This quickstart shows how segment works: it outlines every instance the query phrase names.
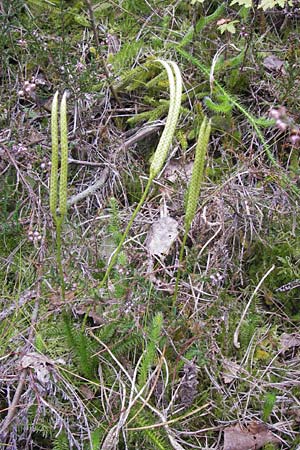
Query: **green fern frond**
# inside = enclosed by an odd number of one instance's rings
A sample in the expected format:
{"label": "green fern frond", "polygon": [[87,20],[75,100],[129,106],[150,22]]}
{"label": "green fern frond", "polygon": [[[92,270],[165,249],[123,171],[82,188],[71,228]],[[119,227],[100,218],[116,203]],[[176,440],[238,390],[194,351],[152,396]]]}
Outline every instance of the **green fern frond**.
{"label": "green fern frond", "polygon": [[138,66],[133,69],[129,70],[124,69],[122,72],[120,81],[114,85],[116,91],[126,88],[126,91],[130,92],[145,86],[155,75],[157,71],[156,67],[153,63],[153,59],[149,58],[142,66]]}
{"label": "green fern frond", "polygon": [[227,72],[229,70],[238,67],[239,69],[244,59],[244,49],[237,55],[226,59],[222,56],[219,57],[217,62],[214,67],[214,73],[216,74],[221,71],[225,71]]}
{"label": "green fern frond", "polygon": [[229,103],[226,98],[222,97],[219,97],[220,102],[218,103],[213,102],[210,97],[205,97],[204,100],[205,105],[211,110],[218,113],[222,113],[225,114],[231,111],[233,107],[232,104]]}
{"label": "green fern frond", "polygon": [[190,43],[193,39],[195,30],[194,27],[195,26],[190,26],[186,33],[178,45],[180,47],[184,47]]}
{"label": "green fern frond", "polygon": [[78,359],[78,363],[81,370],[85,377],[92,381],[95,375],[95,371],[97,362],[95,358],[93,358],[94,350],[93,352],[91,340],[86,336],[84,332],[80,330],[77,337],[77,348],[75,349],[75,353]]}
{"label": "green fern frond", "polygon": [[212,22],[216,20],[224,14],[225,8],[224,4],[221,4],[211,15],[207,16],[202,16],[197,22],[195,27],[193,26],[189,27],[189,28],[186,33],[182,39],[178,44],[179,47],[182,48],[188,45],[194,38],[195,32],[199,33],[208,25]]}
{"label": "green fern frond", "polygon": [[164,81],[165,83],[166,78],[164,73],[162,72],[160,72],[160,73],[151,79],[146,83],[146,87],[147,89],[151,89],[155,88],[157,91],[158,86],[161,85],[162,81]]}
{"label": "green fern frond", "polygon": [[109,343],[111,338],[113,337],[118,327],[119,323],[117,322],[112,322],[110,323],[109,323],[97,331],[95,329],[95,333],[99,339],[105,343]]}
{"label": "green fern frond", "polygon": [[157,107],[159,103],[159,101],[155,98],[153,96],[145,95],[143,98],[143,102],[148,105],[153,107]]}
{"label": "green fern frond", "polygon": [[128,42],[123,44],[120,50],[115,54],[110,56],[109,62],[113,65],[115,71],[122,71],[127,68],[131,66],[139,51],[146,44],[141,40],[134,41]]}
{"label": "green fern frond", "polygon": [[138,385],[140,389],[146,384],[151,366],[154,364],[156,353],[156,348],[158,347],[161,336],[161,332],[163,323],[163,318],[162,313],[157,313],[153,318],[152,324],[147,334],[148,335],[147,340],[146,348],[141,362],[139,370]]}
{"label": "green fern frond", "polygon": [[183,368],[186,362],[186,360],[190,361],[195,357],[199,355],[199,349],[196,347],[198,346],[193,345],[183,356],[183,358],[178,362],[177,369],[177,373]]}
{"label": "green fern frond", "polygon": [[231,58],[226,60],[226,65],[225,63],[226,69],[240,67],[243,61],[245,56],[245,53],[244,48],[239,54]]}
{"label": "green fern frond", "polygon": [[150,122],[158,120],[166,114],[169,108],[169,102],[167,101],[161,101],[159,106],[152,110],[143,112],[135,115],[127,120],[127,123],[132,126],[134,126],[139,123],[141,122],[148,121]]}
{"label": "green fern frond", "polygon": [[275,120],[271,119],[263,118],[256,118],[255,121],[256,124],[261,127],[266,128],[270,127],[275,125]]}
{"label": "green fern frond", "polygon": [[268,420],[271,414],[276,403],[276,394],[273,392],[268,392],[265,396],[263,406],[262,415],[262,419],[265,423]]}
{"label": "green fern frond", "polygon": [[248,347],[249,343],[253,337],[254,334],[261,324],[260,321],[261,321],[261,317],[256,313],[255,308],[255,298],[249,310],[249,316],[248,320],[244,321],[240,329],[240,338],[241,348],[244,349]]}
{"label": "green fern frond", "polygon": [[[137,432],[138,433],[140,437],[139,440],[143,438],[151,445],[153,449],[158,450],[172,450],[172,448],[168,442],[165,436],[165,432],[164,432],[163,428],[155,429],[148,428],[148,429],[136,431],[136,432],[132,432],[137,436]],[[144,427],[154,425],[155,421],[151,413],[147,413],[144,409],[142,413],[141,411],[135,421],[137,427]],[[133,439],[138,439],[136,437]],[[133,409],[133,413],[135,412]]]}
{"label": "green fern frond", "polygon": [[163,316],[161,312],[159,312],[154,316],[151,329],[149,330],[150,332],[150,338],[153,343],[157,346],[159,343],[159,342],[161,335],[161,331],[163,323]]}
{"label": "green fern frond", "polygon": [[116,356],[120,355],[127,354],[132,351],[136,350],[136,348],[140,348],[142,343],[142,336],[134,333],[129,336],[119,340],[119,342],[111,347],[113,352]]}
{"label": "green fern frond", "polygon": [[93,346],[93,342],[87,337],[83,331],[76,329],[69,318],[65,312],[64,314],[64,323],[63,327],[68,344],[75,357],[75,362],[78,366],[80,373],[90,380],[94,378],[96,362],[92,355],[94,354]]}
{"label": "green fern frond", "polygon": [[54,440],[52,449],[55,450],[69,450],[69,441],[65,432],[62,431]]}
{"label": "green fern frond", "polygon": [[65,313],[64,315],[63,326],[63,330],[68,344],[70,348],[74,348],[74,350],[77,346],[76,336],[75,333],[73,325],[71,321],[70,316]]}
{"label": "green fern frond", "polygon": [[[137,114],[131,118],[128,119],[127,122],[130,126],[134,126],[137,125],[142,122],[152,122],[163,118],[168,110],[169,102],[166,100],[161,100],[160,102],[161,104],[156,108],[150,111],[147,111]],[[180,113],[184,115],[188,115],[191,111],[189,109],[182,106],[180,109]],[[182,98],[184,99],[184,95]]]}
{"label": "green fern frond", "polygon": [[89,446],[85,449],[88,450],[99,450],[100,446],[101,443],[107,431],[103,426],[101,428],[99,427],[91,432],[91,447]]}
{"label": "green fern frond", "polygon": [[203,29],[206,26],[219,18],[224,14],[225,10],[225,4],[223,3],[210,15],[205,17],[201,17],[197,23],[196,24],[195,29],[196,33],[200,33]]}
{"label": "green fern frond", "polygon": [[33,405],[28,408],[27,416],[29,427],[31,427],[33,423],[35,432],[36,433],[48,439],[52,439],[53,437],[54,432],[53,427],[53,423],[51,419],[51,416],[48,411],[43,416],[39,416],[38,421],[37,418],[37,405]]}

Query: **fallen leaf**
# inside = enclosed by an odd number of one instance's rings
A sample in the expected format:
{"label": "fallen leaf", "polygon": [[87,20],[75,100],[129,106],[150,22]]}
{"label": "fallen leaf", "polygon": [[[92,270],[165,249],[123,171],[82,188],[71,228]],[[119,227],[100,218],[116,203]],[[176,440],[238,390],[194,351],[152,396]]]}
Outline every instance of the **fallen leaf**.
{"label": "fallen leaf", "polygon": [[43,386],[48,383],[50,379],[50,367],[54,365],[53,361],[45,356],[35,352],[30,352],[23,356],[21,360],[21,365],[22,369],[32,368],[38,380]]}
{"label": "fallen leaf", "polygon": [[95,398],[95,393],[89,387],[85,385],[81,385],[79,388],[80,391],[85,399],[86,400],[91,400]]}
{"label": "fallen leaf", "polygon": [[70,290],[65,293],[65,301],[62,300],[61,293],[59,292],[53,292],[49,297],[49,305],[50,309],[57,308],[66,304],[66,302],[70,303],[71,302],[75,299],[75,291]]}
{"label": "fallen leaf", "polygon": [[102,236],[98,251],[99,251],[99,258],[103,259],[106,263],[108,262],[111,256],[115,249],[116,245],[114,240],[112,236],[108,235],[109,236]]}
{"label": "fallen leaf", "polygon": [[239,22],[238,20],[233,20],[235,21],[231,21],[218,26],[218,29],[222,35],[225,32],[227,32],[231,34],[234,34],[236,31],[235,24]]}
{"label": "fallen leaf", "polygon": [[228,18],[223,18],[217,21],[217,26],[223,25],[230,22],[232,20]]}
{"label": "fallen leaf", "polygon": [[31,146],[32,146],[45,140],[45,135],[35,130],[31,130],[29,134],[28,138],[26,141],[26,145]]}
{"label": "fallen leaf", "polygon": [[287,3],[291,6],[292,6],[291,0],[288,0],[288,2],[285,1],[287,0],[261,0],[260,4],[259,4],[258,8],[262,8],[265,12],[268,9],[272,9],[279,6],[279,7],[284,8],[286,4]]}
{"label": "fallen leaf", "polygon": [[229,4],[231,5],[238,4],[240,6],[242,6],[246,8],[251,8],[252,6],[252,0],[231,0],[233,1]]}
{"label": "fallen leaf", "polygon": [[228,384],[235,380],[239,378],[239,374],[241,370],[241,366],[234,362],[229,360],[225,360],[223,363],[224,371],[222,375],[225,384]]}
{"label": "fallen leaf", "polygon": [[172,245],[176,239],[178,235],[178,222],[174,219],[168,216],[164,216],[166,217],[162,217],[153,224],[150,229],[146,241],[146,245],[150,255],[157,255],[159,256],[166,255],[169,251]]}
{"label": "fallen leaf", "polygon": [[281,441],[269,430],[265,424],[256,422],[252,422],[248,424],[247,428],[242,428],[239,424],[229,427],[224,430],[224,445],[223,450],[257,450],[261,448],[268,443],[278,444]]}
{"label": "fallen leaf", "polygon": [[283,333],[280,338],[280,352],[283,353],[287,350],[292,348],[299,347],[300,345],[300,334],[298,333],[294,333],[290,334],[286,333]]}
{"label": "fallen leaf", "polygon": [[290,414],[292,415],[294,419],[297,424],[300,424],[300,411],[298,406],[295,407],[290,410]]}
{"label": "fallen leaf", "polygon": [[179,179],[180,180],[184,180],[189,181],[191,177],[193,165],[193,161],[185,162],[182,157],[178,159],[174,158],[169,161],[169,162],[164,172],[164,178],[173,183]]}
{"label": "fallen leaf", "polygon": [[192,405],[196,396],[198,392],[198,385],[199,383],[197,378],[198,372],[197,366],[194,361],[190,361],[185,364],[183,369],[184,375],[182,379],[178,390],[178,394],[181,400],[182,405],[187,408]]}
{"label": "fallen leaf", "polygon": [[273,71],[280,71],[283,73],[285,73],[284,67],[285,61],[282,60],[277,57],[278,56],[272,55],[268,55],[263,61],[263,66],[267,69]]}
{"label": "fallen leaf", "polygon": [[93,301],[89,301],[91,302],[87,302],[83,305],[76,306],[74,309],[77,315],[84,316],[87,314],[88,317],[92,319],[95,325],[101,325],[106,322],[103,316],[103,313],[99,312],[97,312],[97,305],[95,305]]}

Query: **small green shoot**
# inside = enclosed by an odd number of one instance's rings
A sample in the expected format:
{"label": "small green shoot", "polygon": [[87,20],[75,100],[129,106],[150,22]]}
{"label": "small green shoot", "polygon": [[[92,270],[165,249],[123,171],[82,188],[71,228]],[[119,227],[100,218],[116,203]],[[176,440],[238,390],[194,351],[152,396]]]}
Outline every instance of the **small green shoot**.
{"label": "small green shoot", "polygon": [[273,392],[268,392],[265,397],[264,399],[262,415],[262,419],[265,423],[268,420],[272,412],[276,402],[276,394]]}

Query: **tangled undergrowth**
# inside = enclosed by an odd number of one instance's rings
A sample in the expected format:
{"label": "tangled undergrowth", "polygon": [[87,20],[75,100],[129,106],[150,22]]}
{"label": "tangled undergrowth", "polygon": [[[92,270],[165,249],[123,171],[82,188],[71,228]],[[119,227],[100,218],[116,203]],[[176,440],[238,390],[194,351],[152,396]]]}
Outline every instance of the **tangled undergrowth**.
{"label": "tangled undergrowth", "polygon": [[[300,373],[299,296],[300,279],[299,202],[299,8],[295,1],[282,6],[274,1],[271,9],[245,8],[245,2],[208,2],[123,0],[118,2],[14,0],[0,3],[2,32],[1,36],[0,171],[0,276],[1,282],[0,339],[0,441],[1,449],[190,449],[244,450],[251,448],[299,450]],[[61,276],[56,266],[56,234],[49,207],[51,156],[50,116],[52,99],[56,91],[68,93],[68,209],[61,235],[64,300],[60,290]],[[148,183],[150,166],[170,108],[168,76],[154,60],[175,61],[184,79],[179,120],[166,163],[154,181],[108,276],[104,278],[113,254]],[[187,233],[185,214],[198,134],[205,115],[211,120],[211,131],[200,193],[194,218]]]}

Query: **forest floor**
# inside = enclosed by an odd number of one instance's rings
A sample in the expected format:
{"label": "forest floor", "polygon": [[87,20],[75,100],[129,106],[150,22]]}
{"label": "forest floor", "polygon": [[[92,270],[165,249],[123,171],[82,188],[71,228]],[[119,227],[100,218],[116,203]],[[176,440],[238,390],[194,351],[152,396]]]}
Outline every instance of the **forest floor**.
{"label": "forest floor", "polygon": [[[299,210],[300,84],[299,9],[296,5],[266,9],[244,7],[249,2],[185,1],[125,0],[121,1],[14,0],[0,3],[1,16],[0,173],[0,449],[109,449],[210,449],[237,450],[260,449],[300,449],[300,255]],[[56,90],[67,95],[68,142],[68,209],[62,224],[61,239],[49,203],[51,163],[51,105]],[[128,233],[116,261],[108,274],[107,267],[145,190],[154,153],[164,129],[170,104],[168,75],[157,59],[176,62],[184,82],[180,114],[168,155]],[[211,119],[211,131],[197,208],[187,235],[185,217],[198,133],[204,117]],[[63,278],[59,270],[59,250],[62,257]]]}

